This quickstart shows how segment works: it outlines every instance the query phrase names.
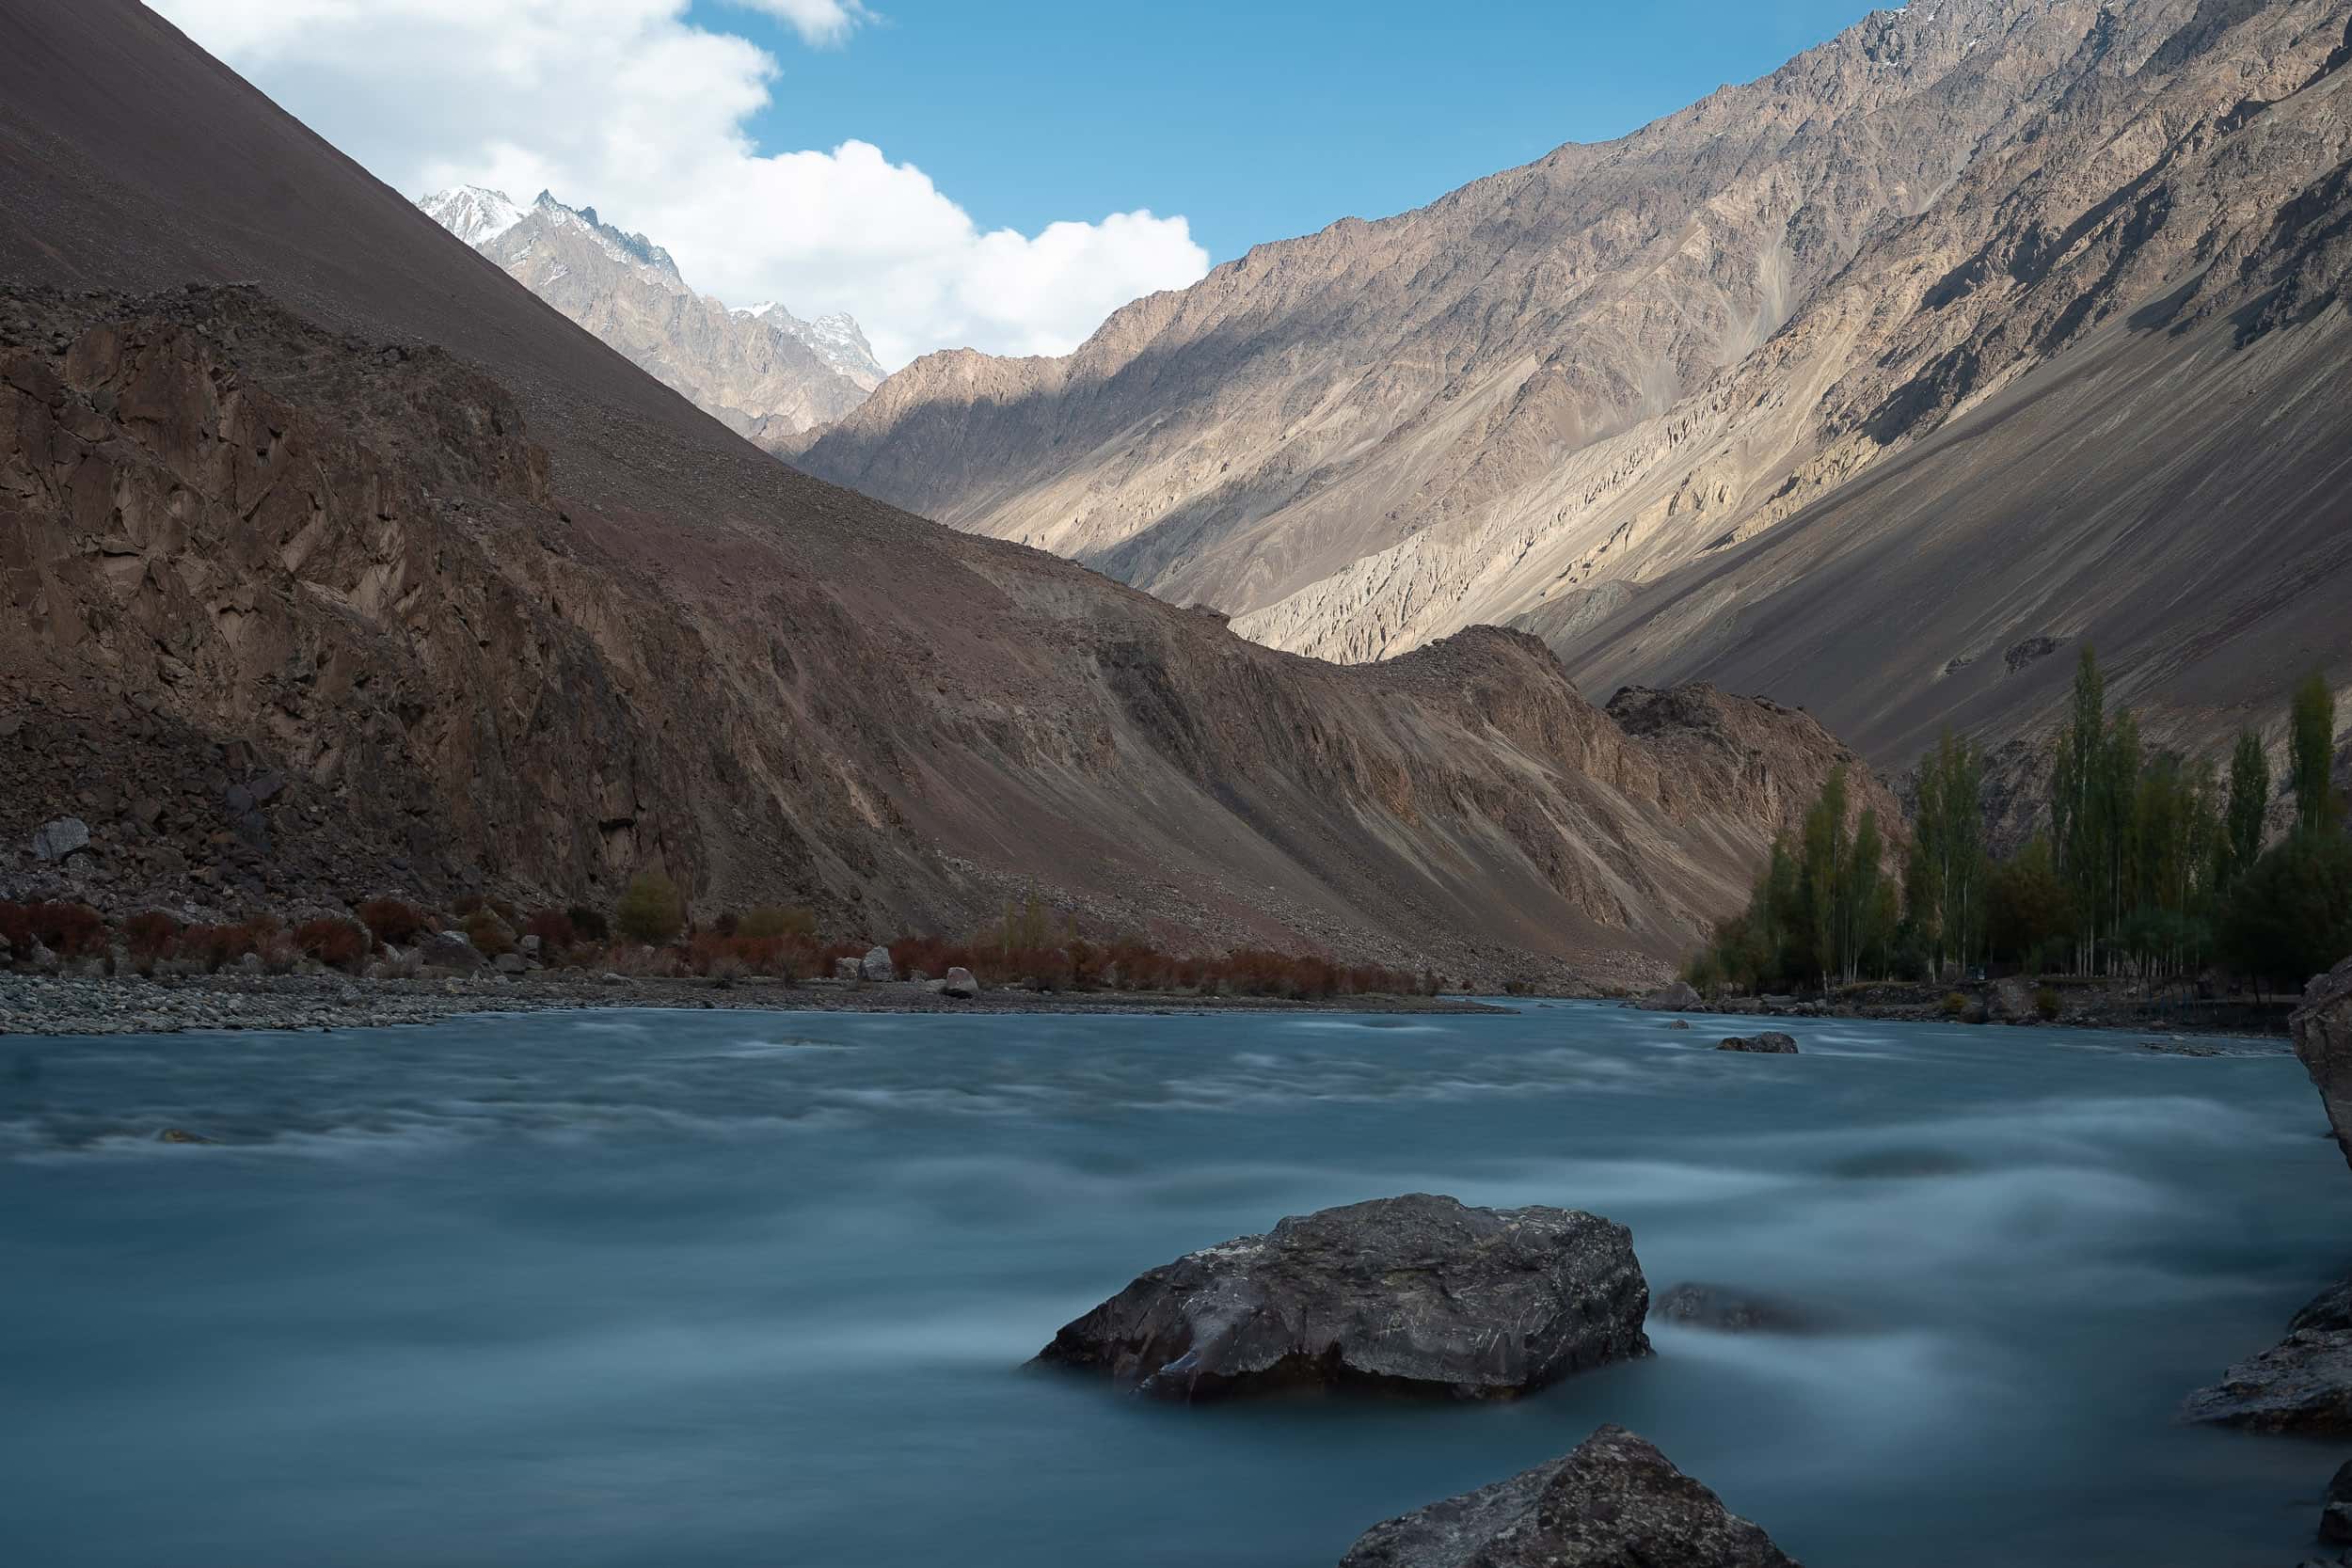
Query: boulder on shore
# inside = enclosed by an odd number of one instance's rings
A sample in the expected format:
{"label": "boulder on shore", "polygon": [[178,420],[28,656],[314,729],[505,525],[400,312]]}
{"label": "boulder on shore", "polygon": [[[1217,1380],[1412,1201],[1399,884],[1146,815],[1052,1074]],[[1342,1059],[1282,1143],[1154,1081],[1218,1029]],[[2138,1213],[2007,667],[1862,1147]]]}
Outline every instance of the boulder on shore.
{"label": "boulder on shore", "polygon": [[858,964],[860,977],[868,982],[884,983],[895,981],[897,975],[890,951],[886,946],[877,945],[868,950]]}
{"label": "boulder on shore", "polygon": [[417,950],[421,962],[427,966],[468,972],[478,971],[488,967],[488,961],[464,932],[444,930],[423,934],[420,939]]}
{"label": "boulder on shore", "polygon": [[860,965],[858,960],[848,957],[835,958],[834,965],[834,977],[836,981],[847,982],[856,982],[860,977]]}
{"label": "boulder on shore", "polygon": [[1503,1481],[1376,1525],[1357,1541],[1339,1568],[1626,1568],[1633,1563],[1676,1568],[1798,1568],[1757,1525],[1730,1513],[1710,1490],[1676,1468],[1655,1446],[1618,1426],[1605,1425],[1570,1453]]}
{"label": "boulder on shore", "polygon": [[2339,1146],[2348,1164],[2352,1164],[2352,958],[2348,958],[2328,973],[2311,980],[2301,1005],[2290,1020],[2295,1051],[2319,1092]]}
{"label": "boulder on shore", "polygon": [[2352,1280],[2325,1291],[2296,1314],[2281,1343],[2229,1368],[2218,1383],[2190,1395],[2181,1413],[2185,1420],[2265,1431],[2335,1434],[2352,1433]]}
{"label": "boulder on shore", "polygon": [[1626,1227],[1583,1212],[1548,1208],[1485,1210],[1419,1193],[1285,1218],[1268,1233],[1225,1242],[1146,1273],[1115,1297],[1064,1327],[1035,1361],[1099,1373],[1134,1391],[1186,1402],[1303,1387],[1495,1398],[1533,1391],[1578,1370],[1651,1352],[1643,1325],[1649,1293]]}
{"label": "boulder on shore", "polygon": [[2321,1540],[2339,1544],[2352,1544],[2352,1461],[2347,1461],[2339,1467],[2331,1479],[2325,1495],[2318,1533]]}
{"label": "boulder on shore", "polygon": [[1695,989],[1686,982],[1677,980],[1643,997],[1639,1005],[1643,1008],[1652,1010],[1687,1010],[1703,1006],[1703,1000]]}
{"label": "boulder on shore", "polygon": [[1717,1050],[1757,1053],[1798,1053],[1797,1042],[1788,1034],[1775,1031],[1767,1031],[1753,1037],[1732,1037],[1722,1039]]}
{"label": "boulder on shore", "polygon": [[942,994],[956,999],[971,999],[978,994],[979,985],[967,968],[957,966],[949,968],[941,986]]}

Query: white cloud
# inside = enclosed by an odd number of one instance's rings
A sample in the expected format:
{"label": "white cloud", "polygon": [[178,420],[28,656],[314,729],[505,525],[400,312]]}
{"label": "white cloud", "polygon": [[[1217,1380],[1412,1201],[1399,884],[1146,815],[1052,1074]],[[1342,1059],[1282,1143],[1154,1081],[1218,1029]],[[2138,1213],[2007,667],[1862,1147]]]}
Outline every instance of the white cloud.
{"label": "white cloud", "polygon": [[[859,140],[827,150],[765,153],[750,141],[745,122],[767,103],[777,62],[745,38],[687,24],[687,0],[153,0],[165,15],[388,182],[412,197],[460,183],[485,184],[527,202],[543,188],[667,246],[691,282],[732,304],[775,298],[803,316],[845,309],[857,318],[888,368],[930,349],[963,345],[1009,354],[1066,353],[1126,300],[1197,280],[1208,263],[1184,220],[1139,210],[1088,222],[1055,222],[1036,234],[983,230],[921,170]],[[781,17],[813,43],[839,43],[871,13],[852,0],[738,0]]]}

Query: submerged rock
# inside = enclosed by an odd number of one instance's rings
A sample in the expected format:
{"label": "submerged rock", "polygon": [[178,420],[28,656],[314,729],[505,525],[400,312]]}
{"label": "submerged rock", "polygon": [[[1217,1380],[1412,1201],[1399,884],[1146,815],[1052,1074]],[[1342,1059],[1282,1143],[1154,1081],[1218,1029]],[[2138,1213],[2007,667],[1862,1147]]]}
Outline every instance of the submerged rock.
{"label": "submerged rock", "polygon": [[1057,1334],[1036,1361],[1097,1372],[1138,1392],[1186,1402],[1302,1387],[1404,1392],[1470,1398],[1507,1397],[1539,1388],[1578,1370],[1650,1353],[1643,1328],[1649,1294],[1626,1227],[1583,1212],[1536,1207],[1515,1210],[1471,1209],[1450,1197],[1413,1194],[1282,1219],[1269,1233],[1229,1241],[1152,1270]]}
{"label": "submerged rock", "polygon": [[1724,1038],[1718,1044],[1717,1050],[1760,1053],[1798,1053],[1797,1042],[1788,1034],[1775,1031],[1767,1031],[1753,1037],[1733,1037]]}
{"label": "submerged rock", "polygon": [[1663,1293],[1653,1309],[1652,1316],[1681,1326],[1730,1333],[1771,1333],[1788,1334],[1819,1332],[1824,1325],[1818,1317],[1794,1304],[1714,1284],[1685,1281]]}
{"label": "submerged rock", "polygon": [[2219,1382],[2191,1395],[2182,1409],[2185,1420],[2260,1430],[2330,1434],[2352,1433],[2352,1281],[2330,1287],[2296,1314],[2281,1343],[2229,1368]]}
{"label": "submerged rock", "polygon": [[155,1141],[166,1144],[185,1145],[209,1145],[217,1142],[217,1140],[177,1127],[167,1127],[158,1132]]}
{"label": "submerged rock", "polygon": [[2348,958],[2325,975],[2316,977],[2309,984],[2302,1004],[2290,1022],[2296,1054],[2305,1067],[2321,1096],[2339,1146],[2348,1164],[2352,1164],[2352,958]]}
{"label": "submerged rock", "polygon": [[1342,1560],[1340,1568],[1798,1568],[1757,1525],[1730,1513],[1711,1491],[1675,1467],[1654,1445],[1621,1428],[1606,1424],[1569,1454],[1499,1482],[1377,1525],[1361,1536]]}

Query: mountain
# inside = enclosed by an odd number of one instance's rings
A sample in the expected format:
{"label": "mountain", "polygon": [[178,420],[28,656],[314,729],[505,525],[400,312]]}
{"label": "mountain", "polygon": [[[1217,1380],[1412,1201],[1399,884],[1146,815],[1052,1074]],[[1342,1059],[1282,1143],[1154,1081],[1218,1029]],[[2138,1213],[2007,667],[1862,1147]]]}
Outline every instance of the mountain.
{"label": "mountain", "polygon": [[2056,711],[2077,644],[2091,643],[2158,736],[2202,742],[2273,711],[2298,673],[2350,664],[2352,348],[2343,294],[2352,258],[2352,7],[2331,0],[1943,0],[1874,14],[1781,69],[1604,146],[1570,146],[1400,216],[1259,247],[1189,289],[1132,304],[1066,359],[932,355],[901,372],[797,459],[810,471],[973,531],[1055,549],[1174,600],[1213,604],[1266,644],[1340,659],[1384,659],[1485,621],[1535,631],[1591,689],[1699,679],[1803,704],[1883,766],[1909,762],[1947,717],[1995,739],[2029,735]]}
{"label": "mountain", "polygon": [[666,249],[601,221],[595,209],[567,207],[544,191],[526,208],[499,192],[468,185],[420,198],[423,212],[561,311],[738,432],[764,444],[780,444],[852,410],[883,377],[856,323],[844,314],[806,323],[773,302],[734,310],[689,287]]}
{"label": "mountain", "polygon": [[56,870],[0,860],[0,897],[62,890],[120,907],[283,908],[389,891],[604,901],[637,869],[666,869],[703,911],[785,898],[812,902],[834,931],[967,930],[1032,889],[1101,931],[1143,930],[1172,943],[1302,945],[1493,981],[1517,973],[1644,978],[1739,902],[1766,847],[1851,755],[1806,715],[1699,688],[1588,703],[1534,638],[1475,628],[1378,666],[1325,665],[1238,639],[1217,614],[1177,609],[1046,553],[955,532],[777,464],[527,292],[132,0],[0,2],[0,846],[69,811],[91,823],[94,847]]}

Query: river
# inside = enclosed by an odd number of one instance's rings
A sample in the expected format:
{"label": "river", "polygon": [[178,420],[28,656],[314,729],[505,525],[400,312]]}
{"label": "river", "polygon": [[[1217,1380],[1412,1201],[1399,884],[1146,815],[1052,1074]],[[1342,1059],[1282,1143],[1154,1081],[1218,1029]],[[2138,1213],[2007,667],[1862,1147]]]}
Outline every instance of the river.
{"label": "river", "polygon": [[[1815,1022],[1795,1058],[1712,1053],[1724,1019],[1678,1033],[1656,1014],[1545,1003],[1502,1017],[931,1017],[633,1011],[474,1019],[407,1030],[0,1041],[0,1445],[8,1560],[30,1568],[925,1567],[1317,1568],[1375,1521],[1565,1452],[1603,1420],[1632,1427],[1813,1568],[2292,1564],[2342,1448],[2177,1426],[2173,1407],[2352,1264],[2352,1182],[2292,1057],[2182,1058],[2083,1031]],[[1020,1367],[1056,1329],[1151,1265],[1297,1212],[1418,1189],[1483,1203],[1581,1206],[1628,1224],[1655,1293],[1685,1278],[1732,1283],[1813,1305],[1831,1332],[1739,1338],[1652,1324],[1658,1354],[1505,1405],[1445,1407],[1319,1401],[1179,1410]],[[213,1148],[154,1142],[165,1125],[224,1140]]]}

